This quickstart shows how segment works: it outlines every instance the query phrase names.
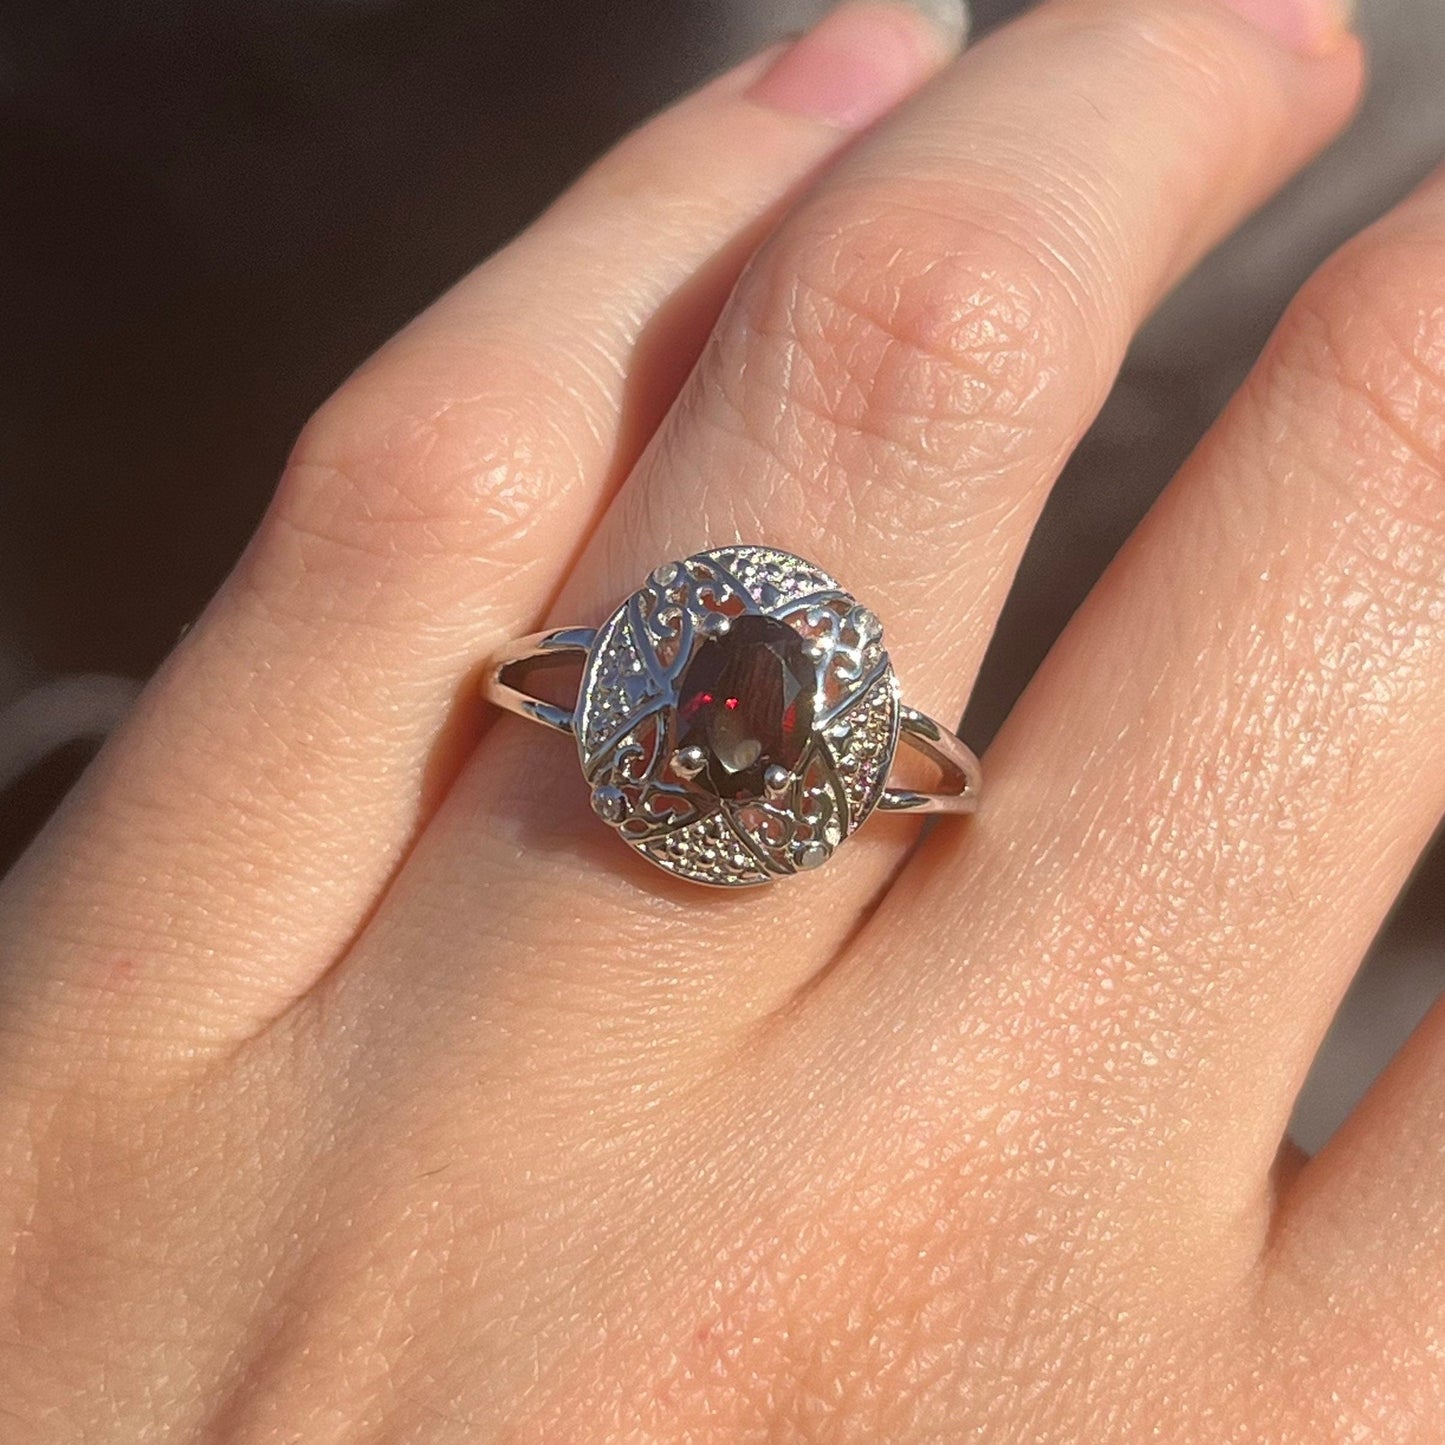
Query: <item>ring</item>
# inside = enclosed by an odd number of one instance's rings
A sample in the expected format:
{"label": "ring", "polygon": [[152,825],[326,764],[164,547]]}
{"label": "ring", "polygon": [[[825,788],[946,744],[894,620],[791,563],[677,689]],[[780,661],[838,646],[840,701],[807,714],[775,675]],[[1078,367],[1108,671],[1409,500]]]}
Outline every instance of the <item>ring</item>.
{"label": "ring", "polygon": [[[927,716],[903,705],[878,618],[817,566],[776,548],[734,545],[663,564],[597,629],[561,628],[521,638],[488,664],[484,690],[494,704],[575,738],[594,811],[643,856],[679,877],[724,888],[757,885],[820,866],[873,812],[968,813],[976,809],[982,782],[979,760],[960,740]],[[513,674],[534,664],[586,654],[577,704],[569,709],[521,690]],[[942,772],[942,791],[924,792],[886,785],[900,740],[928,757]]]}

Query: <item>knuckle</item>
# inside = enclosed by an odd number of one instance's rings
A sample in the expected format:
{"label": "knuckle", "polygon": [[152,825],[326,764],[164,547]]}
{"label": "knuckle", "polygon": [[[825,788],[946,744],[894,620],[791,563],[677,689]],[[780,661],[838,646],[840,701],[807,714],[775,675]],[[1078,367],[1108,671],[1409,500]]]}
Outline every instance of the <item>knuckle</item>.
{"label": "knuckle", "polygon": [[[997,470],[1032,442],[1045,409],[1055,407],[1055,383],[1091,352],[1085,307],[1068,273],[1023,238],[1031,228],[961,215],[957,195],[895,182],[842,189],[805,207],[754,263],[731,325],[722,332],[721,378],[734,414],[775,454],[844,461],[844,475],[897,476],[900,458],[911,485],[932,471],[952,477]],[[880,452],[890,454],[892,469],[870,466]],[[909,496],[928,498],[928,489],[909,485]]]}
{"label": "knuckle", "polygon": [[1283,360],[1312,383],[1323,379],[1335,410],[1330,436],[1339,443],[1356,482],[1355,502],[1365,516],[1416,539],[1425,531],[1437,537],[1445,530],[1445,235],[1381,233],[1364,236],[1349,246],[1309,282],[1286,318],[1281,340]]}
{"label": "knuckle", "polygon": [[295,582],[317,573],[372,577],[458,557],[513,564],[527,556],[530,540],[578,461],[567,448],[565,430],[548,421],[543,401],[549,386],[518,358],[483,351],[471,357],[421,355],[383,356],[346,383],[307,423],[293,449],[248,563],[253,578],[275,596],[277,577]]}

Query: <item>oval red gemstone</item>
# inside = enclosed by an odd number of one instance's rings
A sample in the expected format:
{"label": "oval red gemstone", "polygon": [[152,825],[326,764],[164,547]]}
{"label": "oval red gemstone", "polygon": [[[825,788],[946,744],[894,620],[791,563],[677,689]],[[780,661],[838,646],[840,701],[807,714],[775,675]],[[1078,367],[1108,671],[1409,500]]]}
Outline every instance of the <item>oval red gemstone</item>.
{"label": "oval red gemstone", "polygon": [[748,614],[734,618],[723,636],[708,639],[696,648],[683,674],[678,697],[674,748],[698,747],[706,761],[693,782],[714,796],[736,800],[760,797],[764,791],[764,773],[775,763],[792,773],[805,754],[813,727],[816,669],[802,637],[785,623],[764,615]]}

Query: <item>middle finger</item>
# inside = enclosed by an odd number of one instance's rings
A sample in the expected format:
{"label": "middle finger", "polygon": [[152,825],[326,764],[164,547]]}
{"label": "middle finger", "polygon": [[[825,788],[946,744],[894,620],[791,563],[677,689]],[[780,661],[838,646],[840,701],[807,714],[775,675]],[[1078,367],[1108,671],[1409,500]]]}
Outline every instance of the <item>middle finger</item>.
{"label": "middle finger", "polygon": [[[661,561],[736,539],[780,546],[815,560],[879,613],[909,703],[947,719],[958,715],[1047,487],[1101,404],[1134,329],[1161,292],[1343,124],[1359,87],[1359,47],[1342,35],[1294,50],[1214,0],[1055,0],[992,38],[856,151],[786,222],[746,275],[681,398],[603,523],[559,604],[555,623],[594,623]],[[880,820],[820,875],[719,900],[645,869],[593,820],[566,744],[511,724],[493,731],[425,839],[364,950],[407,957],[404,979],[385,965],[376,976],[388,997],[417,977],[416,950],[396,947],[420,916],[469,974],[488,941],[535,961],[576,1007],[579,978],[601,978],[614,999],[619,966],[666,992],[720,1000],[729,1018],[775,1006],[832,955],[898,863],[909,829]],[[465,919],[469,946],[458,948],[445,919]]]}

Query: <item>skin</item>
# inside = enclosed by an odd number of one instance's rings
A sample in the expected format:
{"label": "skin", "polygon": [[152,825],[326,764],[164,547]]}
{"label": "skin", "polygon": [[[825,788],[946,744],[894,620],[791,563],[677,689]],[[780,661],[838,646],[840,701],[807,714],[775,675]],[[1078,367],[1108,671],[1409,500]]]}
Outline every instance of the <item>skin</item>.
{"label": "skin", "polygon": [[1445,1014],[1433,1013],[1339,1135],[1311,1161],[1282,1146],[1292,1098],[1358,960],[1445,806],[1445,177],[1345,247],[1299,296],[1250,379],[1074,620],[990,752],[983,813],[930,833],[878,820],[819,874],[734,896],[703,893],[646,867],[593,820],[566,745],[476,702],[477,668],[507,638],[552,622],[594,623],[660,561],[738,536],[814,557],[879,612],[911,701],[944,718],[961,711],[1032,522],[1151,304],[1346,123],[1362,82],[1357,43],[1317,24],[1286,45],[1213,0],[1055,0],[950,64],[946,39],[913,12],[872,2],[838,12],[807,62],[762,56],[648,124],[348,381],[306,430],[253,546],[0,895],[0,1420],[25,1442],[191,1442],[1432,1441],[1445,1437]]}

